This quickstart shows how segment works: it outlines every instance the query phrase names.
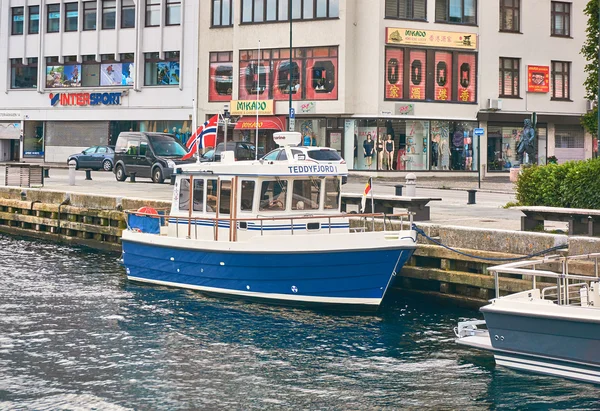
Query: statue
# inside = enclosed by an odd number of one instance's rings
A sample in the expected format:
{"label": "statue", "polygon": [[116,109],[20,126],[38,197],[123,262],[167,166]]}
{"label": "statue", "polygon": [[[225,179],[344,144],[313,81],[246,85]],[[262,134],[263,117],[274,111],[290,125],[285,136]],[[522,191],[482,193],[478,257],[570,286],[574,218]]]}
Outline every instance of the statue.
{"label": "statue", "polygon": [[[524,123],[524,127],[521,133],[521,137],[518,145],[517,150],[521,164],[527,164],[535,162],[535,129],[531,126],[531,122],[529,119],[525,119]],[[527,158],[525,155],[526,152]]]}

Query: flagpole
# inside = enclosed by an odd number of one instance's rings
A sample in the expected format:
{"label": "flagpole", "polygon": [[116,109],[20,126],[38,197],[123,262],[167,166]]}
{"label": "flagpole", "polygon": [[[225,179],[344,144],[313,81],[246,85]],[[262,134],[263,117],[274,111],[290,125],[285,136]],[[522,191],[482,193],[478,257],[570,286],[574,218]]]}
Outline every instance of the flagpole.
{"label": "flagpole", "polygon": [[372,181],[372,177],[370,177],[369,180],[370,189],[371,197],[371,205],[372,209],[371,210],[373,214],[372,220],[373,230],[374,232],[375,230],[375,219],[374,215],[375,211],[374,206],[374,197]]}
{"label": "flagpole", "polygon": [[255,160],[258,156],[258,148],[259,140],[258,142],[259,126],[259,111],[258,107],[259,103],[260,78],[260,55],[261,51],[260,42],[259,38],[258,45],[258,52],[257,75],[257,79],[256,102],[256,124],[255,147]]}

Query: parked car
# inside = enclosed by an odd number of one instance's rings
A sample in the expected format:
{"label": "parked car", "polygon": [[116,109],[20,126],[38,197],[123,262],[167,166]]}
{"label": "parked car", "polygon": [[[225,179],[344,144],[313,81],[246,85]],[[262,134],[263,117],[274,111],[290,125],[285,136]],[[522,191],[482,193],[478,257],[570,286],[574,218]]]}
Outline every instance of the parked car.
{"label": "parked car", "polygon": [[[304,156],[304,160],[313,161],[318,163],[331,164],[345,164],[345,161],[335,149],[327,147],[307,146],[299,146],[293,147],[291,149],[293,155]],[[270,152],[261,158],[263,161],[283,161],[287,160],[287,154],[284,148],[280,147]],[[342,184],[346,184],[347,180],[347,176],[342,176]]]}
{"label": "parked car", "polygon": [[170,179],[175,168],[178,164],[193,163],[195,159],[182,160],[181,158],[188,153],[186,149],[174,135],[163,133],[141,132],[121,132],[118,137],[115,148],[114,169],[115,176],[118,181],[123,181],[134,172],[137,177],[151,178],[154,183],[161,183],[166,179]]}
{"label": "parked car", "polygon": [[[256,157],[256,148],[253,143],[237,141],[227,141],[227,151],[234,151],[235,160],[254,160]],[[225,144],[222,142],[215,147],[214,157],[213,161],[220,161],[221,157],[221,153],[226,150],[224,150]],[[261,154],[259,149],[259,159]]]}
{"label": "parked car", "polygon": [[114,161],[114,149],[110,146],[94,146],[86,149],[79,153],[70,155],[67,160],[67,164],[72,160],[76,161],[75,169],[85,168],[89,168],[94,170],[98,170],[102,169],[106,171],[110,171],[113,169]]}
{"label": "parked car", "polygon": [[204,153],[200,155],[200,162],[203,162],[214,161],[214,155],[215,151],[214,149],[210,149]]}

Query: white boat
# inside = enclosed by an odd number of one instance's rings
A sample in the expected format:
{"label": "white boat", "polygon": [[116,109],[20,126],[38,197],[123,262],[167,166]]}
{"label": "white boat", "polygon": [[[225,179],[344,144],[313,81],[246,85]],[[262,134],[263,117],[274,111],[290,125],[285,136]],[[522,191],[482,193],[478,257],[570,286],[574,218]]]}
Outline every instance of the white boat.
{"label": "white boat", "polygon": [[291,148],[299,143],[300,133],[275,133],[274,140],[288,151],[286,161],[234,161],[229,152],[224,153],[220,162],[199,163],[176,168],[172,207],[168,216],[154,216],[137,211],[129,213],[128,227],[122,234],[123,260],[129,280],[190,289],[237,298],[257,299],[280,304],[327,306],[371,311],[377,309],[397,274],[416,249],[416,231],[401,228],[412,220],[407,213],[395,221],[382,215],[368,215],[369,219],[377,217],[386,230],[371,232],[350,227],[350,219],[364,219],[365,215],[346,214],[340,212],[342,180],[347,174],[347,164],[320,162],[292,155]]}
{"label": "white boat", "polygon": [[[460,322],[455,329],[458,344],[493,352],[497,365],[514,369],[596,383],[600,383],[600,281],[598,267],[599,253],[575,256],[552,256],[538,260],[505,264],[489,268],[494,273],[496,281],[496,298],[480,309],[486,320]],[[533,282],[531,290],[499,297],[499,274],[515,274],[531,277]]]}

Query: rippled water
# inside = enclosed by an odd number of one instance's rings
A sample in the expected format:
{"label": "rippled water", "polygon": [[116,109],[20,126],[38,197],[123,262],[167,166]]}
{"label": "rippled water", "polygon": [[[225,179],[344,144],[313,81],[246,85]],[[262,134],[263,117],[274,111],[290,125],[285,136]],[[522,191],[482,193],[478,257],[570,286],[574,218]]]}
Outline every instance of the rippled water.
{"label": "rippled water", "polygon": [[452,307],[424,298],[392,293],[378,316],[346,316],[206,298],[197,293],[128,283],[116,256],[62,245],[0,235],[0,409],[35,410],[81,410],[274,409],[328,409],[351,410],[425,408],[448,409],[540,408],[546,409],[593,408],[600,406],[597,386],[520,373],[495,367],[491,356],[459,347],[453,341],[452,328],[460,318],[478,317],[477,312]]}

